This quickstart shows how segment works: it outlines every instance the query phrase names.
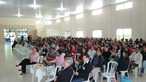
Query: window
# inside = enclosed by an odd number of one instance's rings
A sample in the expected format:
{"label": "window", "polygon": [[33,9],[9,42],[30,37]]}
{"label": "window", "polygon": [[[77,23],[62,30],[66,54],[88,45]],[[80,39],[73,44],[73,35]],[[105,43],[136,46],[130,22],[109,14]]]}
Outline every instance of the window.
{"label": "window", "polygon": [[64,17],[64,21],[69,21],[70,19],[70,17],[66,17],[65,19]]}
{"label": "window", "polygon": [[92,37],[95,38],[101,38],[102,36],[102,30],[93,30],[92,33]]}
{"label": "window", "polygon": [[83,18],[83,14],[78,14],[77,16],[76,14],[76,19],[78,19]]}
{"label": "window", "polygon": [[55,23],[60,23],[60,19],[59,19],[55,21],[57,22]]}
{"label": "window", "polygon": [[98,9],[100,10],[96,10],[92,11],[92,15],[97,15],[102,14],[102,9]]}
{"label": "window", "polygon": [[116,9],[117,11],[120,10],[131,8],[133,7],[133,2],[127,2],[129,3],[120,4],[116,6]]}
{"label": "window", "polygon": [[132,8],[133,7],[133,3],[131,2],[127,2],[129,3],[125,3],[125,9]]}
{"label": "window", "polygon": [[123,29],[117,29],[116,33],[117,35],[117,40],[120,40],[124,38],[125,39],[130,39],[132,35],[132,29],[130,28],[127,28]]}
{"label": "window", "polygon": [[51,25],[52,23],[52,21],[49,21],[48,20],[44,21],[44,24],[47,25]]}
{"label": "window", "polygon": [[76,37],[83,37],[83,31],[77,31],[76,33]]}
{"label": "window", "polygon": [[116,4],[117,3],[123,2],[128,0],[116,0]]}
{"label": "window", "polygon": [[43,24],[43,21],[42,20],[38,20],[37,19],[36,24]]}
{"label": "window", "polygon": [[66,32],[65,33],[65,37],[69,37],[70,36],[70,32],[68,31]]}
{"label": "window", "polygon": [[17,31],[17,36],[18,40],[20,40],[22,35],[24,36],[24,40],[28,40],[27,39],[28,34],[27,36],[28,29],[26,28],[18,28]]}
{"label": "window", "polygon": [[16,37],[15,33],[16,29],[14,28],[5,28],[4,31],[4,38],[5,42],[9,42],[9,41],[13,42],[14,41]]}

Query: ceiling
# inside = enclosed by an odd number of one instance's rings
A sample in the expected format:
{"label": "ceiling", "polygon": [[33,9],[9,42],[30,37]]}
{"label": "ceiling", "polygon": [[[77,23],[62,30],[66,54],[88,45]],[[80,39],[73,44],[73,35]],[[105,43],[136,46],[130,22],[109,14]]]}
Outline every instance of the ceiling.
{"label": "ceiling", "polygon": [[[0,17],[19,18],[17,17],[26,18],[36,18],[36,16],[38,20],[39,18],[46,19],[53,19],[62,17],[67,16],[74,14],[81,13],[83,8],[83,12],[86,11],[110,5],[117,4],[116,1],[117,0],[0,0]],[[36,8],[33,7],[36,6]],[[79,9],[76,8],[78,7]],[[128,1],[130,0],[126,0]]]}

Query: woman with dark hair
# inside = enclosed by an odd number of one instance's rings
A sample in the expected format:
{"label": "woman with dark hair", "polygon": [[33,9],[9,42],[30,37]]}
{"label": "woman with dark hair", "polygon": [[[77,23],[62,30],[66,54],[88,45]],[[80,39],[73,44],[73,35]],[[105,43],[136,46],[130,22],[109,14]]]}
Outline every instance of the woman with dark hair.
{"label": "woman with dark hair", "polygon": [[20,70],[18,71],[22,71],[20,75],[22,75],[26,73],[26,65],[36,64],[36,63],[38,59],[39,55],[37,47],[35,47],[34,46],[32,55],[28,58],[21,61],[22,62],[15,66],[17,67],[22,66]]}
{"label": "woman with dark hair", "polygon": [[125,71],[129,68],[128,67],[130,61],[128,56],[128,52],[127,51],[123,51],[122,57],[119,59],[117,71],[119,72],[120,71]]}
{"label": "woman with dark hair", "polygon": [[61,53],[63,52],[61,50],[57,50],[57,54],[56,59],[55,59],[51,61],[48,62],[53,63],[57,64],[56,65],[56,66],[60,66],[64,67],[64,59],[65,53]]}

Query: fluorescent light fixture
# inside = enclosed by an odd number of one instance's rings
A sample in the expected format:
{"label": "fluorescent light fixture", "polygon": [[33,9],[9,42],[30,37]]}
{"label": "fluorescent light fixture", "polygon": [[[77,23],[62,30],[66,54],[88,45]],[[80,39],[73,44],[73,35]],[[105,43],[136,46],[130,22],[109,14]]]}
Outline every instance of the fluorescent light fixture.
{"label": "fluorescent light fixture", "polygon": [[95,10],[93,9],[101,8],[103,6],[103,2],[100,0],[99,1],[95,1],[93,2],[91,8],[90,6],[90,10]]}
{"label": "fluorescent light fixture", "polygon": [[117,3],[123,2],[128,0],[116,0],[116,4]]}
{"label": "fluorescent light fixture", "polygon": [[59,19],[55,21],[57,22],[55,23],[60,23],[60,19]]}
{"label": "fluorescent light fixture", "polygon": [[29,6],[32,7],[35,9],[41,6],[36,4],[36,0],[34,0],[34,4]]}
{"label": "fluorescent light fixture", "polygon": [[4,1],[0,1],[0,4],[5,4],[5,2]]}
{"label": "fluorescent light fixture", "polygon": [[83,18],[83,14],[78,14],[77,16],[76,14],[76,19],[78,19]]}
{"label": "fluorescent light fixture", "polygon": [[92,11],[92,15],[97,15],[102,14],[102,9],[98,9],[100,10],[96,10]]}
{"label": "fluorescent light fixture", "polygon": [[30,5],[30,7],[33,7],[35,9],[40,7],[40,5],[32,4],[34,5]]}
{"label": "fluorescent light fixture", "polygon": [[47,20],[43,22],[45,23],[43,24],[47,25],[51,25],[52,23],[52,21]]}
{"label": "fluorescent light fixture", "polygon": [[64,21],[69,21],[70,19],[70,17],[66,17],[65,19],[64,17]]}
{"label": "fluorescent light fixture", "polygon": [[65,8],[58,8],[56,9],[61,11],[61,12],[67,9]]}

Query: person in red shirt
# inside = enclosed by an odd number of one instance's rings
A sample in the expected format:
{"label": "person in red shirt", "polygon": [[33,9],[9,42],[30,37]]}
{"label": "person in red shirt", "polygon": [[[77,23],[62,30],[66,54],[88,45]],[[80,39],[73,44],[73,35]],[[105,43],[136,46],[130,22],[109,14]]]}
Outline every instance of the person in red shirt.
{"label": "person in red shirt", "polygon": [[76,50],[74,45],[72,45],[72,49],[70,53],[70,55],[74,60],[75,55],[76,57],[77,51],[78,50]]}

